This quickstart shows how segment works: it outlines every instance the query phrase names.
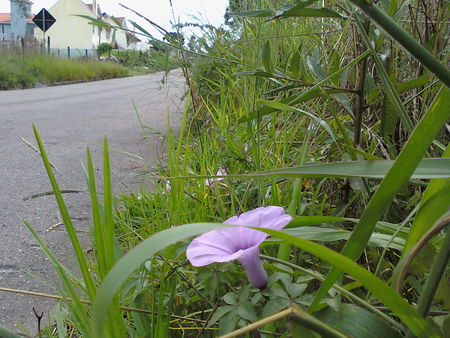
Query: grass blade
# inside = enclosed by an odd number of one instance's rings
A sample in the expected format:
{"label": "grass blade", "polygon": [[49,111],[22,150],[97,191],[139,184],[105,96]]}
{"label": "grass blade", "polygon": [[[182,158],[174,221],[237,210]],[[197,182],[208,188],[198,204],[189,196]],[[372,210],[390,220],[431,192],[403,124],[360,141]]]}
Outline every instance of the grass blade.
{"label": "grass blade", "polygon": [[[446,179],[432,179],[429,183],[424,193],[420,203],[420,207],[411,226],[411,230],[403,251],[403,255],[413,247],[414,245],[450,207],[450,202],[448,196],[450,189],[450,181]],[[450,142],[443,154],[443,157],[450,157]]]}
{"label": "grass blade", "polygon": [[113,211],[112,208],[112,191],[111,187],[110,164],[109,157],[108,144],[105,136],[104,141],[103,158],[104,174],[103,172],[104,180],[104,227],[103,231],[104,237],[103,236],[104,250],[104,257],[106,265],[106,271],[109,271],[114,264],[115,260],[114,237]]}
{"label": "grass blade", "polygon": [[[443,86],[429,109],[417,126],[411,135],[399,156],[371,199],[360,220],[342,251],[342,254],[353,260],[357,259],[364,249],[375,227],[377,222],[385,211],[400,188],[407,183],[420,161],[426,153],[429,146],[446,121],[450,116],[450,107],[447,100],[450,94],[450,89]],[[333,267],[322,285],[311,306],[310,310],[314,311],[319,303],[342,273],[337,267]]]}
{"label": "grass blade", "polygon": [[61,193],[55,177],[39,134],[35,126],[33,125],[34,133],[38,144],[42,159],[50,181],[57,201],[60,212],[73,248],[84,280],[89,298],[94,300],[95,296],[95,289],[93,281],[88,268],[87,260],[79,241],[77,235]]}
{"label": "grass blade", "polygon": [[97,256],[97,261],[98,273],[101,281],[106,276],[107,270],[106,260],[105,243],[104,244],[105,236],[101,219],[101,215],[97,195],[95,179],[94,170],[91,156],[89,148],[87,148],[87,156],[88,178],[88,182],[89,190],[91,198],[91,203],[93,219],[94,236],[96,248]]}
{"label": "grass blade", "polygon": [[157,252],[163,249],[169,245],[201,233],[220,228],[230,226],[222,223],[193,223],[168,229],[158,233],[140,243],[123,256],[109,272],[101,286],[97,291],[97,296],[94,301],[92,312],[92,324],[94,328],[95,337],[99,337],[103,336],[105,322],[111,305],[116,294],[128,277],[147,260]]}
{"label": "grass blade", "polygon": [[436,337],[440,336],[433,328],[429,326],[424,318],[420,316],[416,310],[409,304],[388,285],[380,279],[365,269],[361,267],[351,259],[330,249],[315,243],[287,234],[283,232],[265,228],[253,228],[259,230],[281,239],[326,261],[355,278],[359,281],[370,291],[387,306],[410,328],[412,332],[418,336]]}

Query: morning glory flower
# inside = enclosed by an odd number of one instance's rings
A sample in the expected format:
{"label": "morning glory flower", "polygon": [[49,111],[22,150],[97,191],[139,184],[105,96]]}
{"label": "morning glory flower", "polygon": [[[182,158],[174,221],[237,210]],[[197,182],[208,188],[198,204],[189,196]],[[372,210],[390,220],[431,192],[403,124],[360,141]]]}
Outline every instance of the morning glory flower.
{"label": "morning glory flower", "polygon": [[[206,186],[209,187],[215,182],[223,181],[225,179],[222,177],[218,177],[220,178],[207,178],[205,181]],[[216,176],[226,176],[227,174],[227,172],[225,170],[219,169],[216,174]]]}
{"label": "morning glory flower", "polygon": [[[197,267],[204,266],[217,262],[227,262],[237,259],[245,269],[250,283],[255,287],[263,290],[267,285],[268,277],[262,265],[259,255],[259,245],[269,236],[263,232],[243,227],[231,227],[229,228],[219,229],[208,232],[194,239],[187,248],[186,254],[188,259],[192,265]],[[283,208],[275,206],[269,206],[255,209],[244,213],[239,216],[233,216],[223,223],[230,224],[274,229],[279,231],[293,219],[290,215],[286,214]]]}

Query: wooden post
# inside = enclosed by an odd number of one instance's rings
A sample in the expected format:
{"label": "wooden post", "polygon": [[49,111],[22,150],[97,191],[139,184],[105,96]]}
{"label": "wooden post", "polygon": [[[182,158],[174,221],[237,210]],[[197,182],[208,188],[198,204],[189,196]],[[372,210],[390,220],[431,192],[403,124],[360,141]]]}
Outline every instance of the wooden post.
{"label": "wooden post", "polygon": [[68,53],[68,59],[70,59],[71,58],[70,53],[70,46],[67,47],[67,53],[68,51],[67,55]]}

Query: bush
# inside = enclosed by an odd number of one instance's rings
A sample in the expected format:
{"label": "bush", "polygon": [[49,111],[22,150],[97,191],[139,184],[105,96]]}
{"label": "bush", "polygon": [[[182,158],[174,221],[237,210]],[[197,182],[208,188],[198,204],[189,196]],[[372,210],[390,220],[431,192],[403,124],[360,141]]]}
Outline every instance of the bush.
{"label": "bush", "polygon": [[101,43],[98,47],[97,51],[99,56],[100,56],[111,51],[113,49],[111,45],[112,44],[106,43]]}

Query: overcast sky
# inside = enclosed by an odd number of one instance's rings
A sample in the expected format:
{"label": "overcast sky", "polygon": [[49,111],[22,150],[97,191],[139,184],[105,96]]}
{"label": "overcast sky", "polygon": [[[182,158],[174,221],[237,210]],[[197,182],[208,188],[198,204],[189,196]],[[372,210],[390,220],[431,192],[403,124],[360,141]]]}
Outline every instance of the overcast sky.
{"label": "overcast sky", "polygon": [[[103,12],[119,17],[123,16],[137,22],[153,34],[157,34],[155,30],[151,29],[149,25],[142,21],[131,12],[121,7],[119,2],[139,12],[158,24],[169,30],[171,29],[170,22],[173,18],[169,3],[169,0],[96,0]],[[225,9],[229,0],[172,0],[176,20],[182,22],[195,22],[208,23],[217,26],[221,25],[224,21]],[[30,0],[33,2],[32,11],[35,14],[43,8],[49,9],[58,0]],[[0,0],[0,12],[6,13],[10,12],[9,0]],[[84,3],[92,3],[92,0],[85,0]]]}

